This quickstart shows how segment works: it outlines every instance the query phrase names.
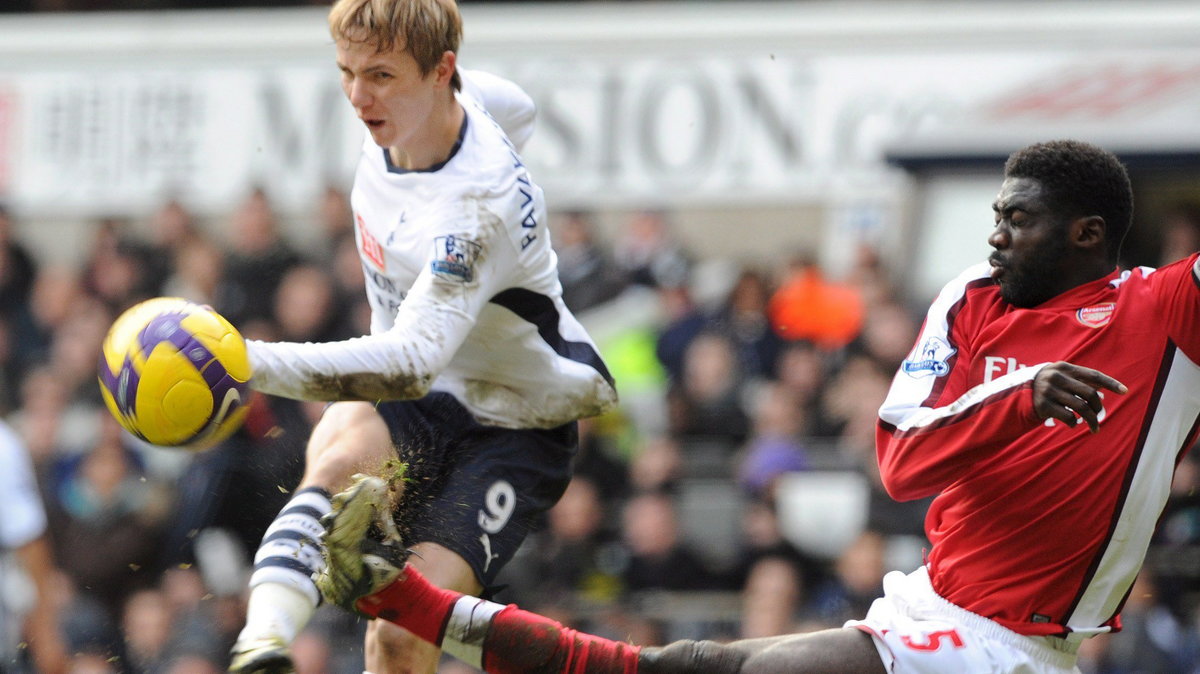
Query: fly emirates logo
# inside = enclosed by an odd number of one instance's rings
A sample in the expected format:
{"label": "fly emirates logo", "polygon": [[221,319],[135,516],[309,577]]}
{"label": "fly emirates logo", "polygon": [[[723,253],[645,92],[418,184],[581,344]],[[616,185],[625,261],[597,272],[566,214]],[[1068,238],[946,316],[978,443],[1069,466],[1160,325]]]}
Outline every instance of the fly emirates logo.
{"label": "fly emirates logo", "polygon": [[984,375],[984,383],[989,383],[997,378],[1027,367],[1027,365],[1019,363],[1015,358],[998,356],[985,356]]}
{"label": "fly emirates logo", "polygon": [[[999,377],[1015,372],[1028,366],[1018,362],[1015,358],[996,356],[984,356],[984,384],[989,383]],[[1107,410],[1103,406],[1097,416],[1099,422],[1106,418]],[[1056,419],[1048,418],[1043,424],[1048,427],[1053,427]],[[1104,391],[1098,391],[1099,397],[1103,399]]]}

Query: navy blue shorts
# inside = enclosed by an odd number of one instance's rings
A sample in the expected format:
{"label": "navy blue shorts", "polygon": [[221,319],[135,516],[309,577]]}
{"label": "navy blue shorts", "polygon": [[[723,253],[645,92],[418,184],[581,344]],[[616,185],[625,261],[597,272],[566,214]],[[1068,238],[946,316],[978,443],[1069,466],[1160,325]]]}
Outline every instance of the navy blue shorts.
{"label": "navy blue shorts", "polygon": [[397,507],[396,522],[407,543],[436,542],[466,559],[485,589],[491,587],[498,572],[513,556],[540,516],[558,501],[571,478],[572,460],[579,444],[576,422],[550,429],[512,429],[481,425],[451,394],[433,393],[419,400],[379,402],[376,407],[388,427],[400,459],[408,463],[405,490]]}

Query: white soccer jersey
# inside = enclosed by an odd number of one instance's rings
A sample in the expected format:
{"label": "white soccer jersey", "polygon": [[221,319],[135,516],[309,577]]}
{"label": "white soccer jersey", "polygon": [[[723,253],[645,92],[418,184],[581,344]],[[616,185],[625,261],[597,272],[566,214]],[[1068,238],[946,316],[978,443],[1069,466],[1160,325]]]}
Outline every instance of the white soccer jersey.
{"label": "white soccer jersey", "polygon": [[527,138],[533,105],[514,83],[466,72],[464,91],[457,96],[466,113],[458,147],[444,164],[410,172],[392,166],[386,150],[366,137],[351,198],[356,224],[356,236],[372,310],[372,335],[341,342],[314,344],[250,342],[255,388],[277,395],[312,400],[371,400],[420,398],[430,391],[450,392],[481,422],[505,427],[551,427],[604,412],[617,402],[613,382],[591,339],[562,302],[555,255],[551,247],[542,191],[531,179],[516,150],[481,101],[494,105],[516,134]]}

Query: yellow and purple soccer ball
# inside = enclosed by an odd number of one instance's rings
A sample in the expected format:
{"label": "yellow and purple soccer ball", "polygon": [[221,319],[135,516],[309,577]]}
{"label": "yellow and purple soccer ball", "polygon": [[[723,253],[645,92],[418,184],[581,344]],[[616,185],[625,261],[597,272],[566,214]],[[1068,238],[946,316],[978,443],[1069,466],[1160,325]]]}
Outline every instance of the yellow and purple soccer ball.
{"label": "yellow and purple soccer ball", "polygon": [[99,363],[99,379],[102,395],[110,412],[128,432],[154,445],[195,449],[204,449],[228,438],[247,417],[251,371],[246,346],[242,336],[228,321],[213,310],[180,298],[155,298],[138,304],[125,311],[113,324],[104,340]]}

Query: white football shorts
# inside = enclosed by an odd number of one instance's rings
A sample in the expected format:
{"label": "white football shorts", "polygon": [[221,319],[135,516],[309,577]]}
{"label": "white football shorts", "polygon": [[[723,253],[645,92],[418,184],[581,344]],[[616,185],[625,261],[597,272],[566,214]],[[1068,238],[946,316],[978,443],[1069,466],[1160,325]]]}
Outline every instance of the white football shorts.
{"label": "white football shorts", "polygon": [[1058,640],[1023,636],[979,615],[970,612],[942,598],[932,590],[925,566],[909,574],[894,570],[883,578],[884,596],[874,601],[864,619],[847,621],[844,626],[857,628],[871,635],[887,671],[896,674],[1077,674],[1075,649],[1077,645]]}

